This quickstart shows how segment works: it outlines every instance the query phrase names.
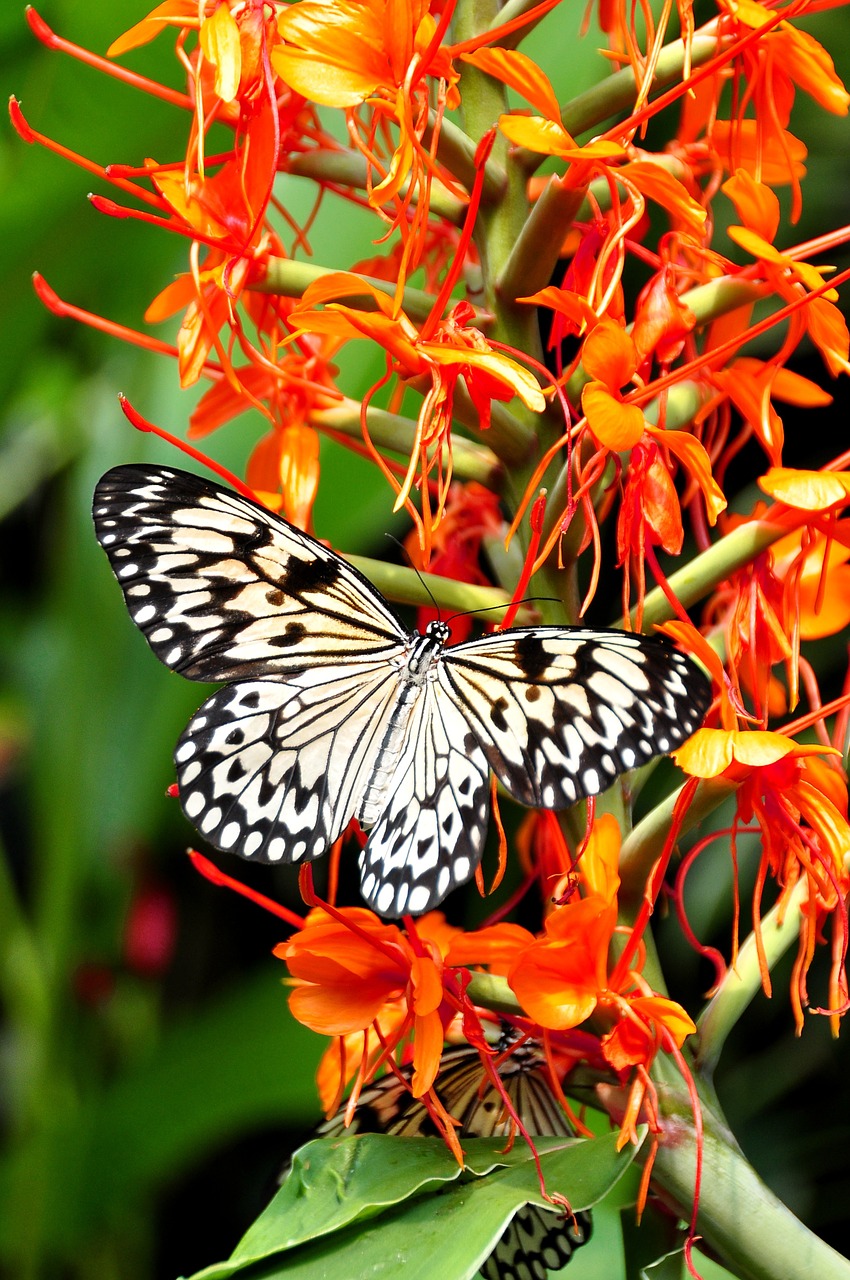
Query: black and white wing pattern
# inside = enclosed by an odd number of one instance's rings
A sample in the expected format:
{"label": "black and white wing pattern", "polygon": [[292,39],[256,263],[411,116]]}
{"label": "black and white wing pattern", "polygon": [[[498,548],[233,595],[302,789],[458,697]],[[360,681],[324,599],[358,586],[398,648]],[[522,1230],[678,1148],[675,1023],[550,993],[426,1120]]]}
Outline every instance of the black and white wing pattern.
{"label": "black and white wing pattern", "polygon": [[693,663],[661,636],[651,637],[626,632],[540,626],[513,629],[464,643],[445,651],[438,678],[449,697],[463,707],[467,721],[490,766],[508,792],[527,806],[562,809],[608,788],[617,776],[677,747],[699,727],[709,704],[709,685]]}
{"label": "black and white wing pattern", "polygon": [[342,558],[243,495],[187,472],[159,466],[123,466],[106,473],[97,486],[94,503],[95,529],[124,593],[130,614],[161,662],[192,680],[229,682],[204,703],[179,740],[174,755],[183,812],[214,846],[258,861],[292,863],[319,857],[355,817],[371,834],[361,857],[362,890],[367,903],[383,915],[421,914],[471,877],[480,860],[487,829],[489,771],[522,803],[556,809],[603,790],[621,773],[679,745],[697,728],[708,705],[709,683],[693,664],[664,639],[574,628],[541,627],[510,630],[446,648],[449,626],[432,622],[424,636],[406,631],[377,590]]}
{"label": "black and white wing pattern", "polygon": [[[557,1271],[568,1264],[575,1250],[591,1238],[593,1218],[587,1209],[570,1215],[528,1203],[513,1216],[495,1249],[480,1269],[485,1280],[545,1280],[549,1271]],[[434,1087],[447,1112],[459,1122],[459,1138],[508,1137],[514,1124],[497,1089],[487,1076],[476,1048],[464,1046],[445,1049]],[[410,1079],[411,1068],[401,1068],[402,1081],[392,1073],[362,1091],[349,1127],[345,1126],[345,1105],[317,1129],[315,1136],[336,1138],[361,1132],[380,1132],[405,1137],[438,1136],[423,1101],[413,1097],[403,1081]],[[499,1066],[499,1076],[514,1108],[531,1136],[572,1136],[568,1120],[552,1090],[546,1060],[536,1045],[520,1044]]]}

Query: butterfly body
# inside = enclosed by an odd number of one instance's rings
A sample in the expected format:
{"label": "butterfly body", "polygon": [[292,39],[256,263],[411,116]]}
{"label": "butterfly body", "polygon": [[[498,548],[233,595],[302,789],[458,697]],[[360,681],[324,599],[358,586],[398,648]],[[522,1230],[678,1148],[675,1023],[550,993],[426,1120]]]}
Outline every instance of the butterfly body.
{"label": "butterfly body", "polygon": [[377,754],[372,775],[368,782],[356,815],[361,826],[366,830],[375,824],[386,805],[387,791],[400,756],[413,709],[427,682],[435,680],[438,675],[437,660],[450,634],[448,626],[441,622],[431,622],[423,636],[416,632],[411,635],[403,661],[399,665],[399,682],[398,695]]}
{"label": "butterfly body", "polygon": [[208,699],[181,735],[175,754],[180,801],[185,814],[215,846],[259,861],[296,863],[321,856],[356,817],[371,833],[360,858],[362,896],[381,915],[420,914],[470,878],[480,860],[487,829],[490,771],[522,804],[557,809],[604,790],[620,774],[679,744],[699,725],[708,702],[708,683],[694,665],[661,638],[556,626],[517,628],[452,645],[447,623],[431,623],[423,635],[407,630],[368,580],[334,552],[243,496],[190,473],[154,466],[125,466],[109,471],[98,484],[93,508],[97,534],[123,590],[131,616],[160,660],[189,679],[229,682]]}

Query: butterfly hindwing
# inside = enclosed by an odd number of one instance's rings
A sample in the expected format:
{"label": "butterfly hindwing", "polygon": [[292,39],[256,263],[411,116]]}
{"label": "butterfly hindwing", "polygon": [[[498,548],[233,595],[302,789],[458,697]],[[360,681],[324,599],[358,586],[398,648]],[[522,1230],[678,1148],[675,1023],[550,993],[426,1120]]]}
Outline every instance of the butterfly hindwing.
{"label": "butterfly hindwing", "polygon": [[435,680],[425,686],[415,704],[398,760],[387,783],[386,803],[361,854],[361,891],[366,902],[382,915],[420,914],[441,900],[453,888],[468,881],[479,863],[487,830],[489,766],[460,709]]}
{"label": "butterfly hindwing", "polygon": [[484,1280],[547,1280],[549,1273],[563,1268],[571,1259],[576,1249],[587,1242],[592,1231],[590,1214],[585,1211],[570,1216],[532,1204],[526,1204],[517,1211],[493,1251],[479,1269]]}
{"label": "butterfly hindwing", "polygon": [[540,626],[514,629],[461,644],[446,651],[440,677],[463,711],[494,773],[512,795],[527,805],[551,809],[563,808],[606,789],[618,775],[678,746],[699,726],[709,701],[709,684],[700,671],[664,639],[621,632]]}
{"label": "butterfly hindwing", "polygon": [[205,681],[286,677],[288,673],[350,658],[358,662],[373,657],[390,662],[403,651],[407,635],[378,592],[351,565],[316,541],[240,494],[195,475],[167,467],[132,465],[113,468],[101,478],[94,495],[94,517],[98,539],[109,557],[131,615],[161,661],[187,678]]}
{"label": "butterfly hindwing", "polygon": [[372,662],[356,669],[322,667],[292,677],[287,681],[242,681],[225,687],[208,699],[186,728],[175,750],[180,803],[187,816],[216,847],[259,861],[290,863],[320,857],[347,826],[370,777],[378,747],[384,735],[396,687],[395,675],[385,665]]}

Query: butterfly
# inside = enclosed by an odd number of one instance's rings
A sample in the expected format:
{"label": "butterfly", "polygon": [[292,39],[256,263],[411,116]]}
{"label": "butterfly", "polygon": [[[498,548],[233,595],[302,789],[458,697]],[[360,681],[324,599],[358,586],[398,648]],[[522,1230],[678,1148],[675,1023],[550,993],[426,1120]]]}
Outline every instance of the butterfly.
{"label": "butterfly", "polygon": [[[569,1262],[575,1250],[589,1240],[593,1231],[590,1211],[577,1211],[570,1217],[557,1210],[528,1203],[518,1210],[480,1271],[485,1280],[545,1280],[549,1271],[557,1271]],[[509,1137],[515,1127],[498,1090],[487,1075],[477,1049],[467,1045],[444,1050],[434,1088],[447,1112],[459,1122],[459,1138]],[[400,1077],[390,1073],[362,1091],[349,1126],[345,1125],[346,1104],[316,1129],[314,1137],[338,1138],[355,1133],[386,1133],[404,1137],[438,1136],[425,1104],[408,1091],[412,1067],[400,1067]],[[504,1088],[529,1135],[573,1135],[566,1116],[551,1087],[547,1062],[534,1041],[519,1044],[497,1068]],[[281,1182],[289,1172],[289,1165],[281,1174]],[[509,1047],[506,1037],[498,1049]]]}
{"label": "butterfly", "polygon": [[265,863],[297,863],[322,856],[354,818],[371,833],[360,856],[361,892],[367,903],[382,916],[424,913],[473,876],[485,845],[490,770],[511,795],[527,806],[559,810],[606,789],[618,775],[680,745],[700,724],[709,700],[709,684],[699,668],[661,637],[553,626],[508,629],[449,647],[450,627],[434,621],[422,633],[408,632],[373,585],[340,556],[250,499],[197,475],[164,466],[127,465],[109,470],[96,486],[93,512],[97,535],[123,591],[131,617],[161,662],[191,680],[227,683],[204,703],[179,740],[174,754],[182,812],[216,848]]}

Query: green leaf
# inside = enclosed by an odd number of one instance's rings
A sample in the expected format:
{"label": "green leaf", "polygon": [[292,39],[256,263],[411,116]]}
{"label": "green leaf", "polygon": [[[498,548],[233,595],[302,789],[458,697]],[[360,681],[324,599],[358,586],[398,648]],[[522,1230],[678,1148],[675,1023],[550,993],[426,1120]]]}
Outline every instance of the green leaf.
{"label": "green leaf", "polygon": [[[249,1270],[252,1278],[270,1280],[278,1276],[348,1280],[381,1274],[390,1266],[393,1273],[413,1277],[473,1276],[518,1208],[527,1203],[545,1205],[530,1148],[518,1142],[506,1153],[503,1139],[469,1139],[464,1142],[466,1165],[462,1171],[442,1142],[436,1139],[403,1139],[371,1134],[311,1142],[294,1155],[291,1174],[267,1210],[246,1234],[229,1261],[203,1270],[193,1280],[225,1280]],[[636,1148],[616,1151],[616,1134],[590,1140],[541,1137],[535,1140],[547,1188],[565,1195],[575,1210],[588,1208],[606,1194],[634,1159]]]}

